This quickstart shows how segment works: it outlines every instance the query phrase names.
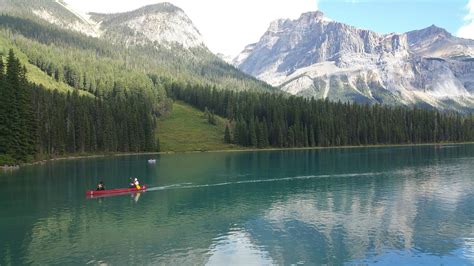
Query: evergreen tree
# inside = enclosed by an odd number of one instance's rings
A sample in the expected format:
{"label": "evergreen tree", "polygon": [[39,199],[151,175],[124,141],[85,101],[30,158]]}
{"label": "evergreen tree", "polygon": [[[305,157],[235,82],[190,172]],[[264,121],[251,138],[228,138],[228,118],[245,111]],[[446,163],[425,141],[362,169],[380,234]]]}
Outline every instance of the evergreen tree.
{"label": "evergreen tree", "polygon": [[7,153],[9,138],[6,136],[9,134],[8,125],[8,116],[7,112],[8,100],[9,102],[8,96],[9,92],[7,90],[5,80],[5,68],[3,58],[4,57],[0,56],[0,155]]}
{"label": "evergreen tree", "polygon": [[258,148],[262,148],[266,147],[265,142],[266,144],[265,137],[266,137],[265,134],[263,126],[263,123],[258,123],[257,130],[257,146]]}
{"label": "evergreen tree", "polygon": [[309,143],[310,147],[314,147],[316,146],[315,137],[313,126],[310,125],[309,136]]}
{"label": "evergreen tree", "polygon": [[249,123],[249,142],[250,146],[256,147],[258,146],[257,131],[256,124],[254,118],[252,117]]}
{"label": "evergreen tree", "polygon": [[230,126],[226,125],[224,138],[224,142],[227,143],[232,143],[231,135],[230,132],[229,127]]}
{"label": "evergreen tree", "polygon": [[249,92],[228,93],[206,86],[181,86],[176,85],[168,89],[177,99],[185,101],[202,110],[209,106],[219,115],[229,118],[229,109],[237,119],[235,124],[234,143],[244,146],[251,146],[264,147],[268,145],[279,147],[328,146],[406,143],[423,143],[437,141],[465,141],[473,139],[472,130],[472,118],[450,113],[444,113],[416,108],[397,107],[374,105],[363,105],[307,99],[293,96],[287,97],[276,94]]}
{"label": "evergreen tree", "polygon": [[[26,79],[26,69],[22,66],[12,51],[9,52],[6,72],[0,71],[1,112],[0,137],[0,156],[13,158],[16,162],[22,162],[30,160],[38,153],[45,155],[60,155],[66,153],[109,151],[152,151],[159,148],[154,136],[156,125],[154,120],[153,99],[140,92],[132,94],[117,90],[114,95],[110,94],[101,99],[88,96],[81,96],[76,89],[73,93],[64,94],[53,91],[47,91],[42,87],[28,83]],[[0,70],[3,68],[0,63]]]}
{"label": "evergreen tree", "polygon": [[13,51],[11,48],[7,60],[7,66],[5,80],[5,85],[6,89],[5,98],[6,122],[5,120],[6,134],[6,153],[12,155],[17,160],[23,159],[24,152],[21,145],[21,135],[23,131],[23,123],[20,119],[19,109],[20,81],[19,82],[20,68],[19,61],[15,56]]}

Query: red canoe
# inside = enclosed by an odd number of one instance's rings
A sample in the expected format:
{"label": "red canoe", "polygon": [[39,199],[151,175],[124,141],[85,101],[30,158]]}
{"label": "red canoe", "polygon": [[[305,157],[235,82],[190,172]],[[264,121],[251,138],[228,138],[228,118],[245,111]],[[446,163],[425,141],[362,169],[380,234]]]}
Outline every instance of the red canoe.
{"label": "red canoe", "polygon": [[119,189],[103,190],[100,191],[96,190],[92,190],[86,191],[86,196],[89,197],[98,197],[111,195],[130,194],[128,193],[144,192],[147,188],[145,185],[140,188],[141,189],[131,188],[123,188]]}

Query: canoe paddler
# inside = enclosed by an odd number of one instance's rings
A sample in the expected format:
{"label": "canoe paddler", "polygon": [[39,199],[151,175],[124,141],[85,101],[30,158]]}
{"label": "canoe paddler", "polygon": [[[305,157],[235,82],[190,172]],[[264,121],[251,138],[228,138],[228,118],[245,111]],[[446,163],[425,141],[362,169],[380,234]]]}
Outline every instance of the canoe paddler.
{"label": "canoe paddler", "polygon": [[129,188],[135,188],[139,190],[141,187],[139,183],[138,178],[134,177],[136,178],[131,177],[130,180]]}
{"label": "canoe paddler", "polygon": [[97,184],[97,189],[95,190],[100,191],[105,190],[105,186],[103,182],[104,181],[100,181],[98,185]]}
{"label": "canoe paddler", "polygon": [[137,179],[135,176],[134,181],[135,188],[139,190],[141,187],[139,183],[138,178]]}

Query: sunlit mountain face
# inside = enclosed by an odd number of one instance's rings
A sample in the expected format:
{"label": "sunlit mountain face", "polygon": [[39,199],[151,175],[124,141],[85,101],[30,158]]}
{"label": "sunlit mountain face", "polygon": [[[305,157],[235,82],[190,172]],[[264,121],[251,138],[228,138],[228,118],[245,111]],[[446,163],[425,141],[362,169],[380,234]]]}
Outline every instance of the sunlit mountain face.
{"label": "sunlit mountain face", "polygon": [[401,34],[379,34],[369,30],[361,29],[326,18],[322,12],[317,11],[303,14],[296,20],[282,19],[273,22],[258,43],[248,45],[244,51],[234,59],[234,64],[242,70],[283,90],[292,94],[336,101],[351,101],[361,103],[376,103],[396,105],[419,105],[433,108],[471,111],[474,106],[474,41],[455,37],[443,29],[434,26]]}

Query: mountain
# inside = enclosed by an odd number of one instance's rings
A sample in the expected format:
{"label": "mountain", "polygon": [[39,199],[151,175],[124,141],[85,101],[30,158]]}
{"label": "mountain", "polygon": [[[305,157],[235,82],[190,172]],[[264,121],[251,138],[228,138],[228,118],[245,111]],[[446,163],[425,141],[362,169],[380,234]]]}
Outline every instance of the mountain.
{"label": "mountain", "polygon": [[70,6],[65,1],[41,0],[37,1],[23,0],[0,0],[0,7],[9,14],[13,14],[28,17],[34,17],[68,30],[72,30],[93,37],[105,39],[119,43],[123,43],[130,45],[146,44],[148,42],[167,45],[178,44],[186,48],[201,47],[205,47],[204,42],[199,32],[184,12],[183,10],[169,3],[163,3],[146,6],[136,10],[124,13],[110,14],[104,14],[96,13],[84,14]]}
{"label": "mountain", "polygon": [[181,9],[169,3],[162,3],[160,4],[146,6],[136,10],[129,12],[114,14],[104,14],[92,13],[91,17],[100,27],[103,31],[102,37],[110,40],[128,45],[136,45],[151,42],[168,46],[174,44],[178,44],[186,48],[194,48],[198,47],[205,48],[203,39],[199,32],[192,22]]}
{"label": "mountain", "polygon": [[78,11],[69,6],[66,2],[62,1],[46,0],[37,0],[33,1],[27,0],[0,0],[0,10],[2,10],[2,14],[7,14],[32,19],[40,19],[62,28],[76,31],[94,37],[99,37],[101,34],[100,25],[96,22],[91,20],[89,16]]}
{"label": "mountain", "polygon": [[[51,66],[58,66],[68,70],[78,68],[72,64],[82,64],[85,72],[90,63],[83,58],[96,55],[96,59],[103,62],[98,68],[105,71],[106,61],[111,60],[118,69],[115,74],[123,70],[122,64],[130,71],[154,77],[156,84],[156,78],[172,82],[205,84],[225,89],[242,90],[274,90],[271,86],[242,72],[210,52],[198,30],[182,9],[168,3],[161,3],[143,7],[134,11],[112,14],[102,14],[96,13],[84,14],[76,10],[63,1],[57,0],[0,0],[2,15],[1,28],[15,33],[22,42],[11,43],[28,58],[29,63],[33,63],[52,76]],[[60,53],[83,62],[74,62],[67,58],[60,58]],[[12,41],[7,31],[4,35],[5,41]],[[79,76],[84,76],[84,73],[75,73]],[[52,58],[43,55],[50,54]]]}
{"label": "mountain", "polygon": [[292,94],[338,101],[352,101],[360,103],[377,103],[397,105],[417,105],[442,109],[474,110],[474,41],[455,37],[443,29],[433,26],[421,30],[400,34],[379,34],[369,30],[360,29],[328,19],[321,11],[303,13],[297,20],[281,19],[273,22],[258,43],[249,45],[232,61],[239,69],[283,90]]}

